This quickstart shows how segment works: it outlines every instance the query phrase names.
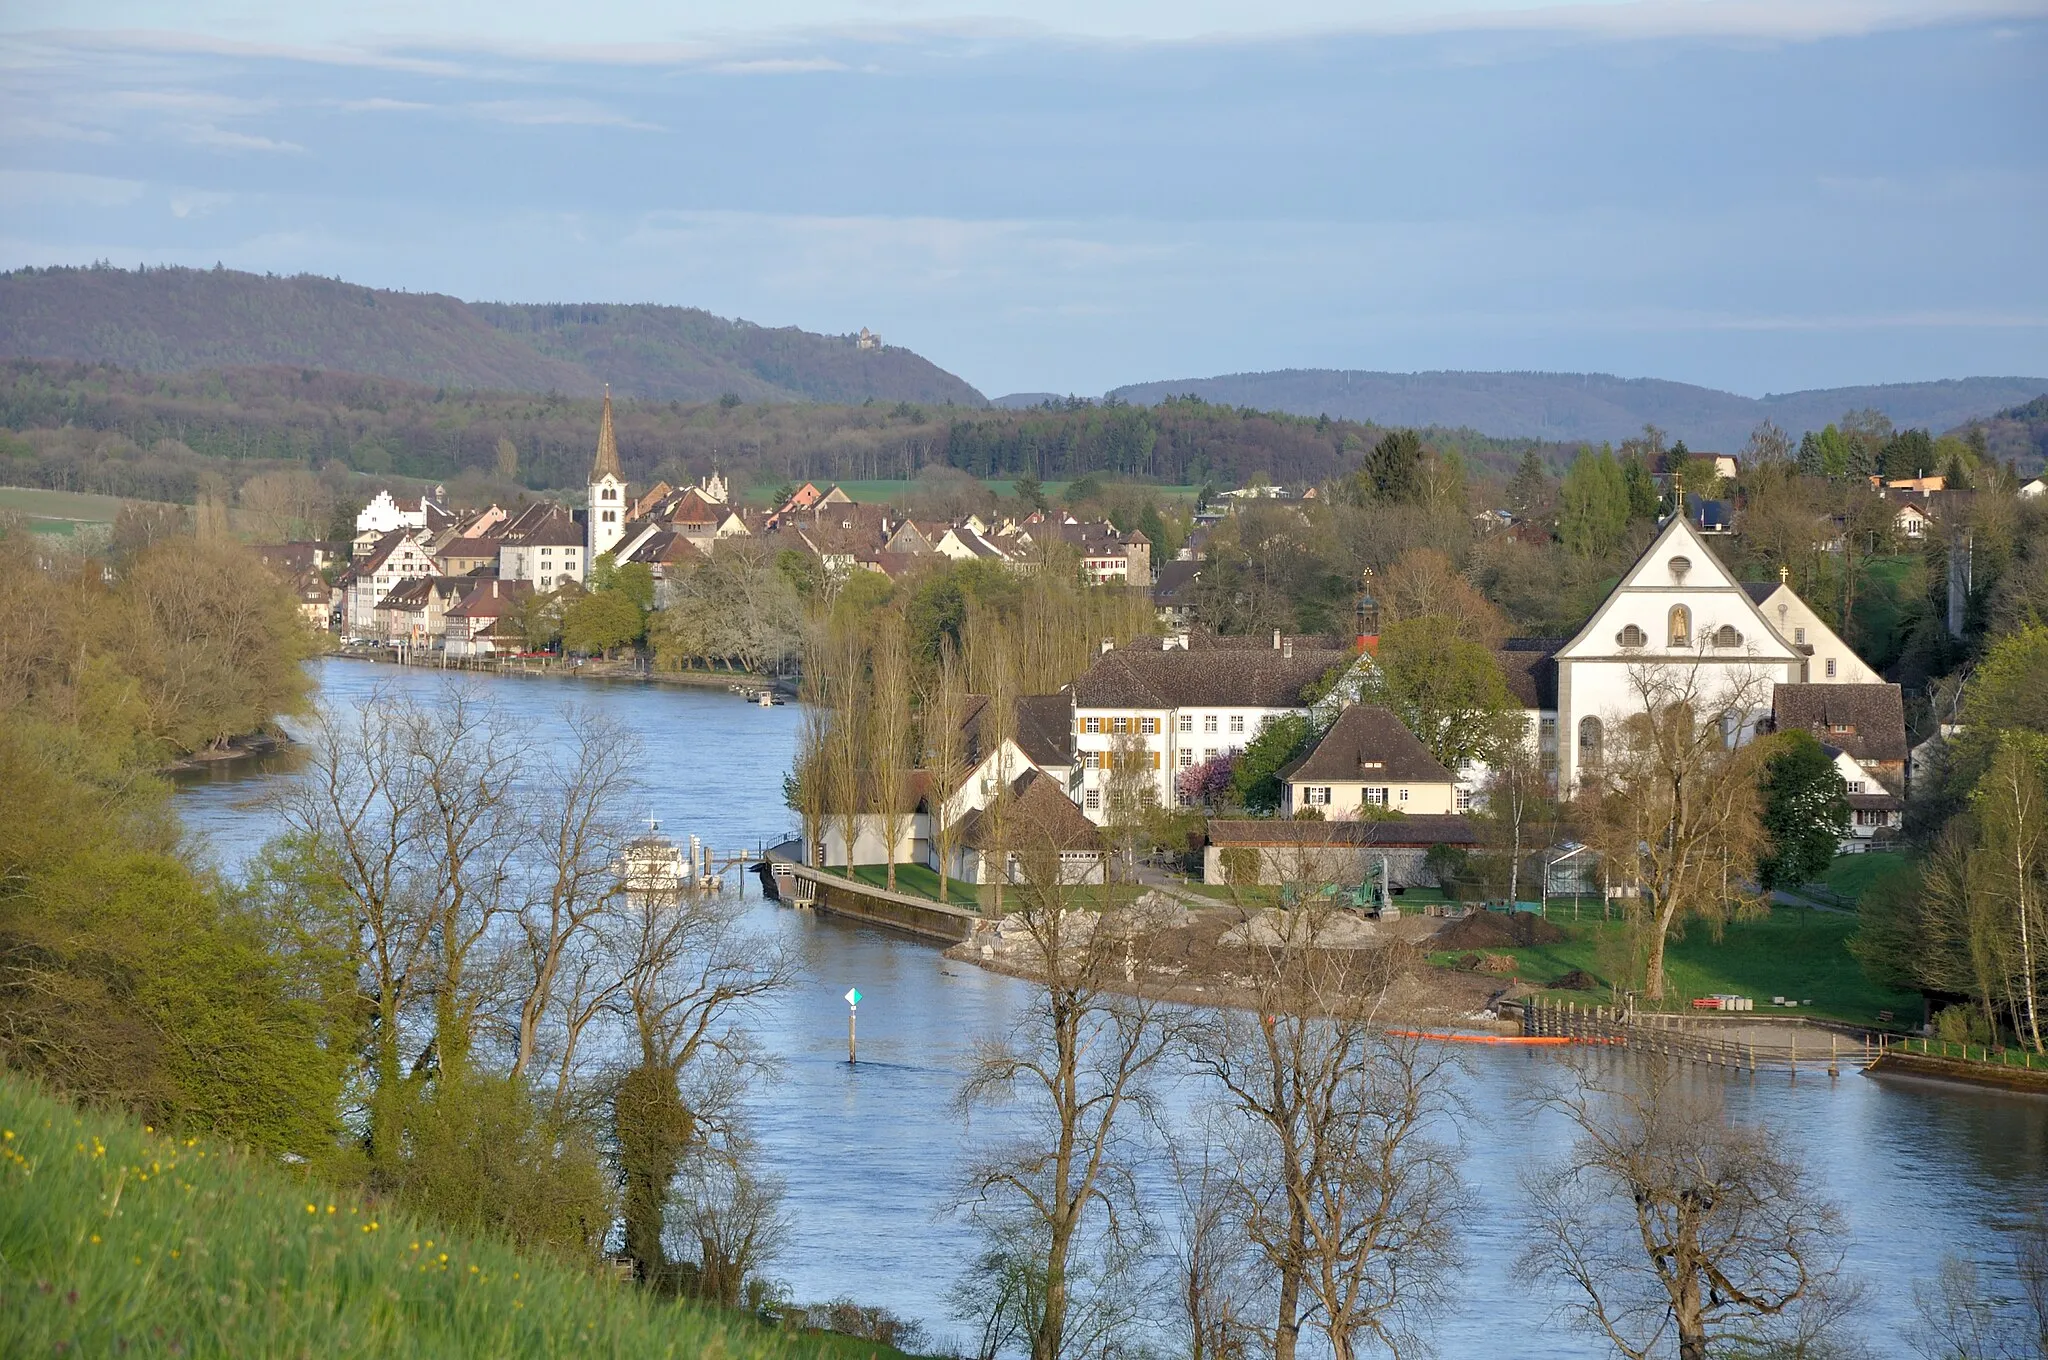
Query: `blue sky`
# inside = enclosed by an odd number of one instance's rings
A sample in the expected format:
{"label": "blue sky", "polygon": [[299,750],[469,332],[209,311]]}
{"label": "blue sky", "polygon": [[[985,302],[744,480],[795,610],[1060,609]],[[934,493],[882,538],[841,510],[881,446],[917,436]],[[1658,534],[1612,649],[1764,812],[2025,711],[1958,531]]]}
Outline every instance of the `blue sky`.
{"label": "blue sky", "polygon": [[1591,370],[1701,382],[1751,393],[1850,383],[2048,371],[2048,1],[1906,5],[1877,0],[1629,0],[1566,7],[1276,0],[1263,4],[973,0],[713,0],[688,6],[451,2],[260,5],[219,0],[16,0],[0,23],[0,267],[106,259],[310,272],[481,299],[659,301],[834,333],[870,326],[989,391],[1100,391],[1120,383],[1287,366]]}

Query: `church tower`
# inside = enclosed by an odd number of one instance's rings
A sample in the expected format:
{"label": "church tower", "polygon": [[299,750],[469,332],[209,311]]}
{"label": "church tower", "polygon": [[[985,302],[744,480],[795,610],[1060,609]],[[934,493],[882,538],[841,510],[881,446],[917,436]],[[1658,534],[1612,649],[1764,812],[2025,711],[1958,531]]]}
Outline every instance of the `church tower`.
{"label": "church tower", "polygon": [[617,454],[611,397],[608,383],[605,389],[597,448],[588,489],[586,530],[588,561],[593,564],[598,556],[613,549],[623,537],[627,510],[626,486]]}

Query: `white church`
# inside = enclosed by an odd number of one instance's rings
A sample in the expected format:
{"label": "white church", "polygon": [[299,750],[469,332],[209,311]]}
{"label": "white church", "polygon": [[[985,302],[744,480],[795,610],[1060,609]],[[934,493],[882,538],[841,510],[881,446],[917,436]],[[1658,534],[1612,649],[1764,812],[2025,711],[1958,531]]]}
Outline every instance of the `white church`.
{"label": "white church", "polygon": [[1787,685],[1877,686],[1892,691],[1786,583],[1747,584],[1735,579],[1684,515],[1672,517],[1584,626],[1555,652],[1555,709],[1534,714],[1546,748],[1554,741],[1559,792],[1568,797],[1600,755],[1619,723],[1644,709],[1644,692],[1685,692],[1699,712],[1718,713],[1731,741],[1747,740],[1772,718],[1777,688]]}

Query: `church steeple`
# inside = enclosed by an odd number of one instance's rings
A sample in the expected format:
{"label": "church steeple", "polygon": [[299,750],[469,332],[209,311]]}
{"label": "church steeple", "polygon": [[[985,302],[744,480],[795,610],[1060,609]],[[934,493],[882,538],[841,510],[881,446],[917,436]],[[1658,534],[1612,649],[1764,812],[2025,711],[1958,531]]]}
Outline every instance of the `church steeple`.
{"label": "church steeple", "polygon": [[624,478],[617,453],[611,396],[608,382],[605,386],[597,448],[590,479],[592,485],[607,476],[623,482]]}

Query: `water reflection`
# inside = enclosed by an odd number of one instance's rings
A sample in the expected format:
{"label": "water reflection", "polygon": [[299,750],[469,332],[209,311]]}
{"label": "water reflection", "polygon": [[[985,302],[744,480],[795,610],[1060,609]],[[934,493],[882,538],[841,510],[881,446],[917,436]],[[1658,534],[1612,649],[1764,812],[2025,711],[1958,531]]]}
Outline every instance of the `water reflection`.
{"label": "water reflection", "polygon": [[[953,1185],[974,1145],[1000,1127],[1001,1114],[964,1122],[950,1104],[966,1071],[972,1039],[1007,1023],[1025,993],[1020,983],[943,960],[931,946],[880,930],[755,902],[751,923],[788,941],[804,963],[799,986],[760,1013],[760,1037],[782,1067],[756,1090],[752,1108],[763,1148],[787,1183],[796,1233],[779,1271],[805,1300],[844,1294],[942,1324],[945,1292],[974,1251],[974,1238],[950,1207]],[[1879,1354],[1890,1354],[1911,1310],[1910,1281],[1928,1276],[1941,1252],[1961,1250],[1985,1259],[1998,1249],[1991,1225],[2008,1220],[2015,1205],[2048,1196],[2048,1100],[1854,1077],[1735,1077],[1703,1072],[1696,1079],[1720,1085],[1735,1117],[1766,1122],[1805,1157],[1847,1214],[1849,1266],[1867,1281],[1865,1328]],[[780,795],[800,719],[795,707],[759,709],[722,692],[537,679],[483,681],[522,732],[544,740],[566,704],[596,707],[635,730],[645,747],[646,810],[677,836],[697,835],[721,852],[780,840],[794,822]],[[1530,1106],[1555,1059],[1530,1051],[1480,1050],[1464,1055],[1465,1172],[1479,1206],[1466,1231],[1467,1266],[1458,1308],[1437,1331],[1442,1355],[1479,1357],[1512,1349],[1554,1356],[1598,1356],[1600,1348],[1556,1329],[1547,1302],[1519,1280],[1518,1175],[1524,1165],[1569,1137],[1561,1121]],[[228,865],[243,861],[274,828],[253,800],[279,767],[254,762],[180,781],[179,810]],[[362,704],[380,682],[426,699],[447,677],[333,659],[317,664],[324,705]],[[846,1064],[846,988],[861,990],[859,1066]]]}

